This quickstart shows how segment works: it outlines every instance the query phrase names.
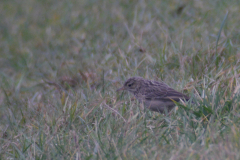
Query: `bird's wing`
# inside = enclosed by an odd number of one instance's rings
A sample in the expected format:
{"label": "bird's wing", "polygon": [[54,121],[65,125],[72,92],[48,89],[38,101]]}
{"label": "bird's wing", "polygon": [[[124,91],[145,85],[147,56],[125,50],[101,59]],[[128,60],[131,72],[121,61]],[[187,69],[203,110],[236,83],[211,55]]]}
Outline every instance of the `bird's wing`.
{"label": "bird's wing", "polygon": [[145,89],[141,92],[144,93],[145,97],[146,98],[162,98],[166,96],[168,92],[168,86],[160,85],[162,86],[156,86],[158,87],[152,86],[151,86],[144,88]]}
{"label": "bird's wing", "polygon": [[145,99],[150,100],[150,99],[154,99],[156,100],[158,99],[164,101],[171,101],[169,100],[179,101],[180,99],[184,99],[189,100],[189,97],[171,88],[165,84],[162,84],[157,87],[151,87],[145,88],[144,92],[145,96]]}
{"label": "bird's wing", "polygon": [[190,98],[186,95],[173,89],[169,87],[167,93],[163,98],[170,99],[178,102],[178,100],[179,102],[181,98],[182,99],[189,100]]}

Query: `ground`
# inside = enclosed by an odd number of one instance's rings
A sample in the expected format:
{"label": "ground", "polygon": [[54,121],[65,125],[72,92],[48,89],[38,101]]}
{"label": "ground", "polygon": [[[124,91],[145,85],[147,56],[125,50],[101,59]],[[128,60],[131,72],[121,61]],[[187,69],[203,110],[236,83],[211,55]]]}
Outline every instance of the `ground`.
{"label": "ground", "polygon": [[[129,1],[97,0],[21,0],[0,0],[0,7],[0,154],[0,159],[184,159],[240,159],[240,99],[239,95],[240,83],[240,33],[240,0],[184,0],[154,1],[135,0]],[[129,93],[125,92],[116,93],[116,89],[120,87],[126,79],[133,76],[140,76],[154,80],[163,81],[173,88],[188,95],[196,103],[179,103],[170,116],[152,112],[142,107]]]}

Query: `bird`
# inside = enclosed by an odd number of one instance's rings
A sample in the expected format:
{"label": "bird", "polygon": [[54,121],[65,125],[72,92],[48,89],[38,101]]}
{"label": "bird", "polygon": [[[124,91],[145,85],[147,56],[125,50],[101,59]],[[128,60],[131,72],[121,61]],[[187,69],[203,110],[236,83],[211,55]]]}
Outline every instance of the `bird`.
{"label": "bird", "polygon": [[116,92],[125,90],[128,91],[134,95],[135,97],[139,102],[144,104],[144,106],[152,111],[163,113],[170,112],[175,106],[175,105],[174,101],[179,102],[181,99],[187,102],[190,98],[186,95],[173,89],[166,84],[162,82],[145,79],[141,77],[132,77],[128,79],[127,79],[122,87],[116,90]]}

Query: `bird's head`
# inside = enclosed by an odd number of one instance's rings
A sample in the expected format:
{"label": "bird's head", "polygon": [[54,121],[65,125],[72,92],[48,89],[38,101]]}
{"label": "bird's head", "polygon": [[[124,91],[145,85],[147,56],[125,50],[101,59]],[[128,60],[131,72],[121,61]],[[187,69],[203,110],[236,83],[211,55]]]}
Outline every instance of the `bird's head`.
{"label": "bird's head", "polygon": [[122,87],[116,90],[119,91],[124,90],[128,91],[132,93],[136,92],[141,85],[143,83],[144,79],[140,77],[132,77],[127,80],[125,82],[123,86],[124,87]]}

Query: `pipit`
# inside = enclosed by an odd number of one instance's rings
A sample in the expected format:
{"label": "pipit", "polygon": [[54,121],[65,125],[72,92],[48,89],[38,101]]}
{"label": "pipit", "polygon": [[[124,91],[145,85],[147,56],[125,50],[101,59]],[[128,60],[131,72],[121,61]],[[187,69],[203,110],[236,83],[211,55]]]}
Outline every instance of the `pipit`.
{"label": "pipit", "polygon": [[179,103],[180,99],[187,101],[189,100],[189,97],[184,94],[177,91],[171,88],[166,84],[162,82],[148,80],[141,77],[131,77],[125,82],[123,87],[120,88],[116,91],[126,90],[132,93],[139,102],[144,104],[145,107],[153,111],[163,113],[171,111],[175,106],[174,100],[175,101]]}

